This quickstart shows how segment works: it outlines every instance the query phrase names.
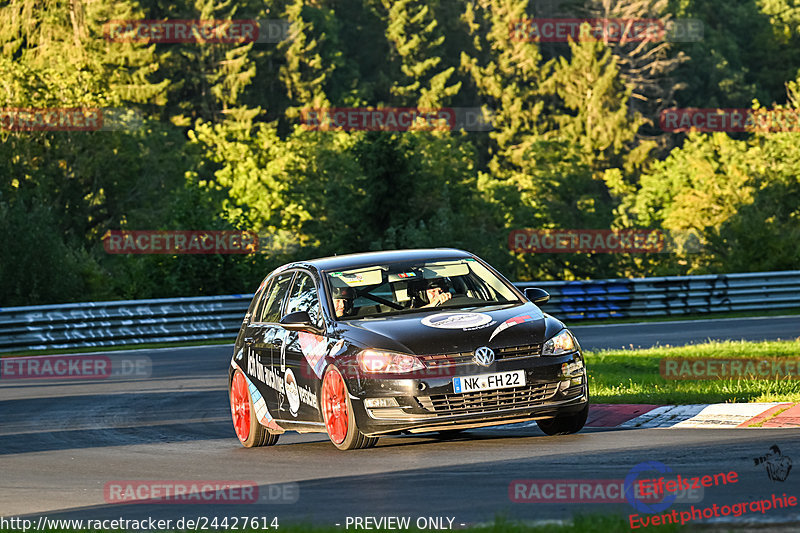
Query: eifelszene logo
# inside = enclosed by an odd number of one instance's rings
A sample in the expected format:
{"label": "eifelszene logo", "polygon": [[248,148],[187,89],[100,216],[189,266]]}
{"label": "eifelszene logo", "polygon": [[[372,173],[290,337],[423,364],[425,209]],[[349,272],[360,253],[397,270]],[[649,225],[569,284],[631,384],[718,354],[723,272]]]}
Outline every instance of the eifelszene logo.
{"label": "eifelszene logo", "polygon": [[770,480],[782,482],[786,480],[792,467],[792,461],[788,456],[782,455],[778,445],[773,445],[768,453],[760,457],[754,458],[754,465],[758,466],[765,463],[767,474]]}

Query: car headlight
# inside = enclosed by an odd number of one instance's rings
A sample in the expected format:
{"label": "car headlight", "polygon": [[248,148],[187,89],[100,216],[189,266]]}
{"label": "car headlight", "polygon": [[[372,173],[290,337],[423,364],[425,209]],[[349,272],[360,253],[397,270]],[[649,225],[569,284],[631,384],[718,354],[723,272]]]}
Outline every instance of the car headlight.
{"label": "car headlight", "polygon": [[545,342],[542,353],[543,356],[556,356],[575,351],[577,348],[576,343],[572,335],[567,329],[563,329],[556,335]]}
{"label": "car headlight", "polygon": [[409,355],[391,352],[368,349],[361,351],[358,355],[359,368],[366,373],[405,373],[424,369],[424,364],[416,357]]}

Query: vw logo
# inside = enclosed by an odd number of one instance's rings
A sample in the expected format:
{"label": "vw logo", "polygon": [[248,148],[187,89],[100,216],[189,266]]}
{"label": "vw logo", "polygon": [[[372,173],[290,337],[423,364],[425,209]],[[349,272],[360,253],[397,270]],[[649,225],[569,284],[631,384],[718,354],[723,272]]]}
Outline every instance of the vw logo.
{"label": "vw logo", "polygon": [[495,355],[492,349],[484,346],[476,349],[474,355],[474,359],[477,364],[488,367],[493,363],[495,359]]}

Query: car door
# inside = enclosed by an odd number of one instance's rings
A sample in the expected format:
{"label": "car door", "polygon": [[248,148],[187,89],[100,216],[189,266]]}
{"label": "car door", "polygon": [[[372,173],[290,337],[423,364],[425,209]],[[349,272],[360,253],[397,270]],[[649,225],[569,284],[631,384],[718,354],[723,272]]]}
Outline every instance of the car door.
{"label": "car door", "polygon": [[294,272],[284,272],[274,277],[269,288],[265,293],[264,300],[258,311],[258,321],[251,324],[251,339],[250,358],[248,362],[248,371],[264,397],[268,411],[274,415],[277,413],[283,392],[282,377],[280,370],[280,358],[285,330],[278,325]]}
{"label": "car door", "polygon": [[286,330],[286,341],[284,347],[285,366],[283,375],[284,381],[285,402],[280,405],[281,419],[296,419],[300,421],[320,422],[322,418],[318,403],[317,391],[322,370],[324,370],[324,359],[328,349],[328,339],[324,335],[324,322],[317,288],[311,274],[300,270],[293,280],[284,315],[299,311],[307,311],[312,323],[321,331],[317,332],[300,332]]}

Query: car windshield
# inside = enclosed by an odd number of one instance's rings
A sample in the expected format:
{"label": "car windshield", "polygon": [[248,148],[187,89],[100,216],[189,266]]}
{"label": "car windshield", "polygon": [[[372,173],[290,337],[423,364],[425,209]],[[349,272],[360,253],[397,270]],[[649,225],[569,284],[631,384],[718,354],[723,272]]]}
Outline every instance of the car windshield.
{"label": "car windshield", "polygon": [[483,306],[520,302],[514,292],[490,270],[474,258],[420,262],[391,263],[325,273],[331,292],[332,307],[339,320],[419,312],[433,309]]}

